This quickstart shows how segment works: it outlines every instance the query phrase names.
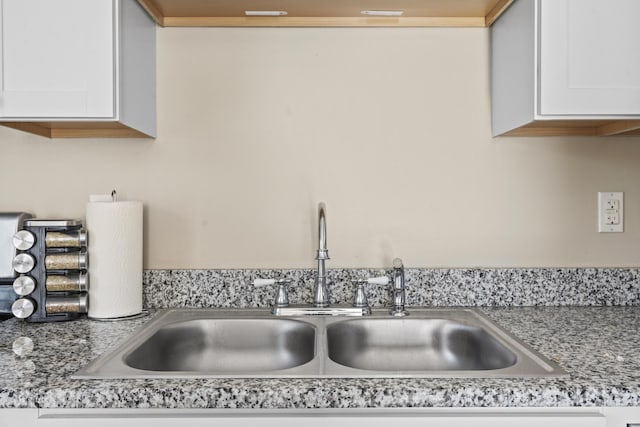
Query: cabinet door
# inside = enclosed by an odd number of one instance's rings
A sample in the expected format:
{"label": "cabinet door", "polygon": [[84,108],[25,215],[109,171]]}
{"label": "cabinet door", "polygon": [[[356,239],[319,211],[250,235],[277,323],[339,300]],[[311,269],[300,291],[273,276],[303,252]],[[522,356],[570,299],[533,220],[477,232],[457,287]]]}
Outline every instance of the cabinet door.
{"label": "cabinet door", "polygon": [[539,113],[545,115],[621,115],[640,114],[640,24],[640,0],[540,0],[539,30],[540,38]]}
{"label": "cabinet door", "polygon": [[2,50],[0,57],[0,118],[113,118],[115,99],[114,26],[114,4],[112,0],[0,0],[0,45]]}

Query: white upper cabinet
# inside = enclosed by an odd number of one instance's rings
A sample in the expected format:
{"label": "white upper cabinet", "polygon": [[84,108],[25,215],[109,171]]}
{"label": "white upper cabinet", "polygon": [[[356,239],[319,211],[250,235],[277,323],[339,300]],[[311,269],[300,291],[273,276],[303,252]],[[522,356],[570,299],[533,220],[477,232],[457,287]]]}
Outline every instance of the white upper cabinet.
{"label": "white upper cabinet", "polygon": [[8,118],[27,118],[94,117],[115,118],[114,98],[115,76],[114,72],[113,5],[112,0],[2,0],[2,92],[0,96],[0,116]]}
{"label": "white upper cabinet", "polygon": [[540,17],[540,87],[541,93],[540,114],[633,115],[640,114],[640,0],[546,0],[541,2]]}
{"label": "white upper cabinet", "polygon": [[640,127],[640,24],[640,0],[516,0],[492,27],[492,98],[494,135],[593,135],[638,134]]}
{"label": "white upper cabinet", "polygon": [[136,0],[0,0],[0,124],[52,137],[97,136],[155,136],[155,25]]}

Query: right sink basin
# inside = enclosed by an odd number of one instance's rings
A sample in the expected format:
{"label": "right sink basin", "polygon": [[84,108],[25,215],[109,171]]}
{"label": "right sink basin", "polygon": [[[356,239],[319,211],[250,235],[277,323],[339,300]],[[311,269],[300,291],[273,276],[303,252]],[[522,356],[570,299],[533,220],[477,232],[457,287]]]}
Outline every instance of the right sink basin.
{"label": "right sink basin", "polygon": [[557,376],[567,374],[557,364],[545,358],[496,324],[478,310],[462,308],[458,309],[427,309],[415,308],[409,310],[409,317],[394,317],[379,312],[370,317],[344,320],[328,320],[325,331],[326,336],[327,370],[335,375],[385,377],[534,377]]}
{"label": "right sink basin", "polygon": [[517,361],[517,356],[483,328],[445,319],[431,319],[406,317],[401,319],[387,318],[348,320],[327,326],[328,357],[334,362],[353,368],[374,371],[446,371],[503,369],[514,365]]}

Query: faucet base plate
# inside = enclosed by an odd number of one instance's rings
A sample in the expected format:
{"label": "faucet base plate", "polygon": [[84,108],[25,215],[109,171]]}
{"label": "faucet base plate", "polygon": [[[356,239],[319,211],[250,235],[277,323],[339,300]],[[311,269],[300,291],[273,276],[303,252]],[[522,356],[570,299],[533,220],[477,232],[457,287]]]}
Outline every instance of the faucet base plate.
{"label": "faucet base plate", "polygon": [[401,309],[399,310],[394,309],[390,310],[389,314],[394,317],[404,317],[409,315],[409,313],[407,310]]}
{"label": "faucet base plate", "polygon": [[318,307],[303,305],[292,305],[285,307],[272,307],[272,313],[277,316],[362,316],[369,315],[372,310],[368,307],[337,306],[325,307]]}

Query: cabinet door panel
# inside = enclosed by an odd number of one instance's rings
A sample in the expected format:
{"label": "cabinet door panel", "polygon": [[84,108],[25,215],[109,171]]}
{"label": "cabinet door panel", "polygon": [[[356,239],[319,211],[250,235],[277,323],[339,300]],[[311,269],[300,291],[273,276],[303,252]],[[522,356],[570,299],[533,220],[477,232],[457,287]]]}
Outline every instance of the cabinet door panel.
{"label": "cabinet door panel", "polygon": [[621,115],[640,114],[640,26],[637,21],[640,16],[640,0],[541,0],[540,19],[540,98],[539,113],[545,115]]}
{"label": "cabinet door panel", "polygon": [[114,60],[114,8],[112,0],[1,0],[0,30],[2,34],[2,57],[0,97],[0,116],[23,118],[72,118],[95,117],[113,118],[114,114],[115,65]]}

